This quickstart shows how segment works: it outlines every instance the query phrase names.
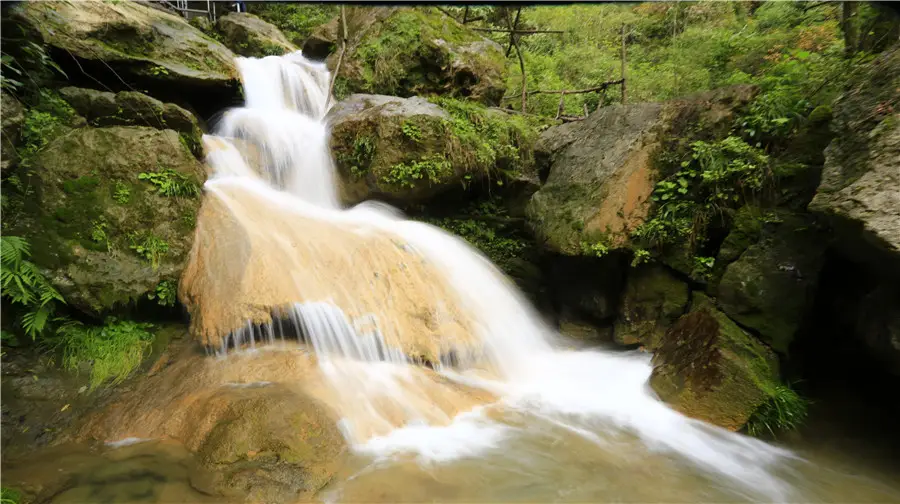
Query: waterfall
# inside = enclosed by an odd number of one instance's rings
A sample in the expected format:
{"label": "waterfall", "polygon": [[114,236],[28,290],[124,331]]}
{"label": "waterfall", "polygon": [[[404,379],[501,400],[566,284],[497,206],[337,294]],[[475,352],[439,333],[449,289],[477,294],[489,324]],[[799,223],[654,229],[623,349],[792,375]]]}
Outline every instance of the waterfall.
{"label": "waterfall", "polygon": [[[181,287],[199,333],[226,353],[229,343],[238,346],[273,342],[294,330],[308,341],[335,390],[336,408],[344,417],[342,424],[355,450],[381,459],[407,453],[433,462],[475,456],[498,449],[500,443],[524,429],[516,418],[526,417],[547,428],[562,429],[604,449],[625,442],[631,451],[666,453],[714,479],[724,477],[748,495],[767,500],[790,500],[790,487],[774,469],[794,455],[783,449],[684,417],[657,400],[646,383],[652,370],[647,355],[561,350],[553,345],[558,335],[544,323],[518,290],[493,264],[463,240],[427,224],[405,220],[384,204],[364,203],[349,209],[341,208],[328,141],[329,75],[324,64],[307,61],[299,52],[281,57],[238,58],[246,99],[245,107],[226,111],[214,135],[204,137],[211,173],[198,223],[198,237]],[[434,372],[414,364],[427,360]],[[484,391],[474,400],[470,390]]]}

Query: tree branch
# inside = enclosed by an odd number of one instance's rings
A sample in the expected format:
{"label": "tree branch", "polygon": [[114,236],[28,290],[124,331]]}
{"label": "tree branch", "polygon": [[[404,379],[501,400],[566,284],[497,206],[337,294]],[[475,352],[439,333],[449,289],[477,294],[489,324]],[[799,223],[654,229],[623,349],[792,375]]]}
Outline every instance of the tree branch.
{"label": "tree branch", "polygon": [[[536,90],[528,91],[528,95],[539,94],[578,94],[596,92],[604,91],[607,88],[614,85],[619,85],[623,83],[623,79],[617,79],[619,80],[608,81],[594,87],[577,90]],[[510,99],[515,98],[518,96],[504,96],[503,99]]]}
{"label": "tree branch", "polygon": [[329,88],[329,99],[333,99],[333,90],[344,56],[346,49],[346,44],[348,36],[345,12],[345,7],[342,5],[340,10],[342,27],[341,51],[338,58],[334,73],[333,72]]}
{"label": "tree branch", "polygon": [[566,32],[559,30],[517,30],[494,28],[478,28],[474,27],[469,29],[474,31],[489,32],[512,33],[519,35],[525,35],[543,33],[551,33],[562,34]]}

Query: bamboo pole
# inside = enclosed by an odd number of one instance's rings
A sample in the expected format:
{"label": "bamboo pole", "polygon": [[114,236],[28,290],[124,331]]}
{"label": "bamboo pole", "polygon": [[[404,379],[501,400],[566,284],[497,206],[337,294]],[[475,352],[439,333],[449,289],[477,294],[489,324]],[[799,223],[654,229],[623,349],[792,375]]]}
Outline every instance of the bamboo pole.
{"label": "bamboo pole", "polygon": [[621,29],[621,96],[622,104],[626,103],[627,94],[626,87],[626,38],[625,25],[623,22]]}
{"label": "bamboo pole", "polygon": [[342,28],[342,32],[341,49],[336,66],[329,85],[329,100],[333,100],[333,91],[337,76],[340,70],[346,49],[346,44],[348,35],[345,12],[345,7],[342,5],[340,9]]}

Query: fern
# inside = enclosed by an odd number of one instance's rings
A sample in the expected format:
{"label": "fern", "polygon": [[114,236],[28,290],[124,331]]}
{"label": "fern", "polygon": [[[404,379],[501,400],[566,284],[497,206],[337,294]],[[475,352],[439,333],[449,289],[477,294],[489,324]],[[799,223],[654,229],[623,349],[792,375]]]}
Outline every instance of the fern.
{"label": "fern", "polygon": [[30,256],[30,246],[24,238],[13,236],[0,236],[0,286],[2,286],[2,296],[15,304],[22,305],[26,311],[19,321],[27,335],[34,339],[46,329],[56,309],[56,302],[65,304],[65,300],[44,276],[36,265],[28,260]]}

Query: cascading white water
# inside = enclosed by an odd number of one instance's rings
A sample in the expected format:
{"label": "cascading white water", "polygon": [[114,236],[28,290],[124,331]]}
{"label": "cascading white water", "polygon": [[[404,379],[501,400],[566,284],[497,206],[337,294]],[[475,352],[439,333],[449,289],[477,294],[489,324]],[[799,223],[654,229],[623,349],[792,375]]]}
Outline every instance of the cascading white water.
{"label": "cascading white water", "polygon": [[[365,203],[350,209],[340,209],[328,141],[329,74],[323,64],[313,63],[296,54],[258,59],[239,58],[247,106],[226,112],[215,137],[205,141],[221,145],[206,158],[215,172],[206,185],[208,193],[227,202],[229,189],[254,192],[271,202],[273,211],[328,223],[336,229],[350,227],[366,233],[388,233],[399,236],[444,274],[473,322],[472,330],[482,346],[477,355],[459,357],[436,367],[443,378],[489,390],[498,400],[437,423],[430,422],[436,415],[422,414],[431,389],[415,387],[416,371],[402,351],[387,344],[379,330],[379,320],[351,319],[326,299],[284,307],[284,317],[300,327],[313,346],[322,367],[343,401],[364,405],[367,412],[379,415],[373,397],[392,403],[403,412],[407,424],[363,438],[350,436],[357,451],[381,459],[410,455],[435,462],[488,455],[527,432],[552,429],[564,431],[615,455],[633,452],[662,453],[689,464],[712,479],[723,475],[746,496],[767,500],[791,500],[791,488],[773,469],[794,457],[788,451],[684,417],[659,402],[646,385],[651,369],[647,355],[605,353],[601,351],[565,351],[554,348],[555,334],[500,271],[464,241],[437,228],[401,218],[396,211],[380,204]],[[483,374],[466,366],[475,363],[492,371]],[[254,343],[252,326],[245,336]],[[355,418],[344,419],[350,429]],[[519,419],[530,418],[527,428]],[[265,339],[273,339],[270,328]]]}

